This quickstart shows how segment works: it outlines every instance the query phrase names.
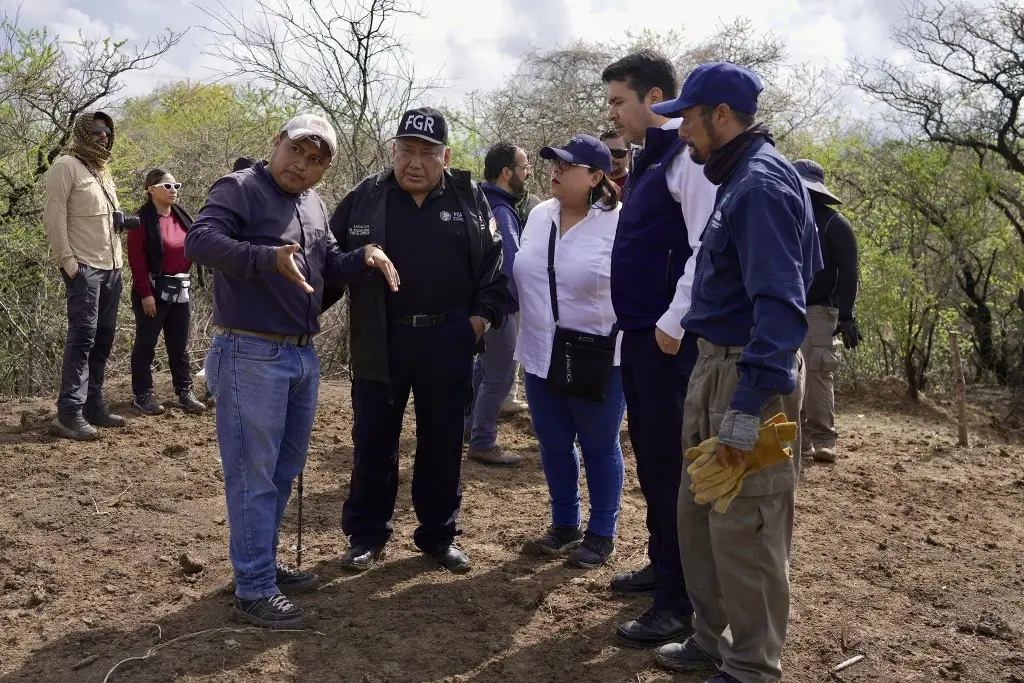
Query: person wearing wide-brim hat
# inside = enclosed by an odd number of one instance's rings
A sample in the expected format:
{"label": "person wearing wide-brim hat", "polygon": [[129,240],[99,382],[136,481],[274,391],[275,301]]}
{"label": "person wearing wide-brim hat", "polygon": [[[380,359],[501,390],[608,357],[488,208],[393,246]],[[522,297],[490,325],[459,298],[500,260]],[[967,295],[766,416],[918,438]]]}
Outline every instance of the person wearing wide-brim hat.
{"label": "person wearing wide-brim hat", "polygon": [[807,298],[808,334],[801,348],[805,359],[807,375],[803,406],[801,413],[803,439],[801,443],[804,455],[810,455],[816,461],[830,463],[836,461],[836,443],[834,387],[834,374],[841,362],[836,347],[836,336],[841,335],[843,345],[848,349],[855,349],[861,338],[853,312],[858,288],[858,247],[851,223],[833,207],[843,202],[825,187],[825,171],[821,165],[811,160],[801,159],[793,163],[811,197],[824,266],[814,277]]}

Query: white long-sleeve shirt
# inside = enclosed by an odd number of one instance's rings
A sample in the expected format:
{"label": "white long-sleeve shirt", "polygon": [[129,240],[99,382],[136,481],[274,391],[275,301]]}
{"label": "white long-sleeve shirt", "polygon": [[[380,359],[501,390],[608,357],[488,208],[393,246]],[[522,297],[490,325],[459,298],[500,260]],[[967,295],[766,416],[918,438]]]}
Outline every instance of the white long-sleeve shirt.
{"label": "white long-sleeve shirt", "polygon": [[[684,149],[672,159],[666,172],[666,180],[670,194],[679,203],[686,225],[689,245],[692,252],[676,285],[676,290],[669,308],[657,322],[657,327],[675,339],[681,339],[684,331],[680,323],[690,306],[696,261],[701,242],[700,238],[713,212],[718,188],[705,177],[702,167],[692,160],[688,150]],[[682,119],[671,119],[662,126],[662,130],[679,130]]]}
{"label": "white long-sleeve shirt", "polygon": [[[556,237],[555,250],[556,288],[561,328],[608,336],[616,319],[611,299],[611,253],[618,221],[619,206],[609,212],[593,207],[586,217],[560,237]],[[532,210],[522,234],[520,246],[512,272],[520,297],[520,319],[515,359],[521,363],[525,371],[545,379],[549,370],[555,326],[550,296],[547,268],[549,240],[552,222],[560,228],[560,204],[556,198],[540,204]],[[621,333],[617,343],[614,364],[619,366]]]}

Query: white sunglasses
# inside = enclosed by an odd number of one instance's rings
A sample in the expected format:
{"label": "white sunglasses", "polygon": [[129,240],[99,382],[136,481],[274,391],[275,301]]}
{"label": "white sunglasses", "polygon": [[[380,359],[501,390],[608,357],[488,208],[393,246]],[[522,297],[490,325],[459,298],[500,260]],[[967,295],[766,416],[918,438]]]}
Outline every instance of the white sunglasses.
{"label": "white sunglasses", "polygon": [[161,187],[168,191],[174,190],[178,190],[182,187],[182,183],[178,182],[173,183],[157,183],[152,187]]}

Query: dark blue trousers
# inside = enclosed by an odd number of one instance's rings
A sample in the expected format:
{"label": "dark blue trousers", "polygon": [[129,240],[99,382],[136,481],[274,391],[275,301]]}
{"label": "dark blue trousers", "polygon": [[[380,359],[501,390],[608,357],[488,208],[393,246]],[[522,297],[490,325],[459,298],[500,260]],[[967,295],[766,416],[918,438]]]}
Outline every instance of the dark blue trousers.
{"label": "dark blue trousers", "polygon": [[412,502],[420,524],[413,535],[417,547],[428,552],[451,543],[458,532],[456,524],[462,498],[461,483],[462,440],[465,409],[470,397],[473,355],[476,338],[467,317],[432,327],[417,328],[396,323],[389,326],[388,345],[391,383],[378,382],[355,378],[352,388],[354,463],[349,496],[343,506],[342,528],[352,545],[383,545],[393,532],[392,520],[399,483],[399,445],[403,418],[411,390],[414,396],[417,440],[412,485]]}
{"label": "dark blue trousers", "polygon": [[653,606],[686,615],[692,612],[686,589],[681,563],[677,531],[677,501],[683,463],[682,424],[687,385],[697,357],[696,336],[688,334],[684,336],[681,350],[674,356],[664,354],[657,345],[654,328],[624,332],[621,350],[622,377],[627,409],[628,432],[636,460],[639,483],[647,503],[648,553],[655,570],[657,581]]}

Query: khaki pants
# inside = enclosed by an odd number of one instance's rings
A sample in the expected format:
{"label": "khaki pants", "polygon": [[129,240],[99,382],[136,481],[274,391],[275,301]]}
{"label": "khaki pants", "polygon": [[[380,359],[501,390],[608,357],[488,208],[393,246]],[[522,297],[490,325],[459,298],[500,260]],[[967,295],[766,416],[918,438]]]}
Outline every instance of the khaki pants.
{"label": "khaki pants", "polygon": [[[690,490],[690,476],[683,469],[678,504],[678,529],[683,569],[694,612],[695,639],[702,649],[723,661],[722,670],[744,683],[774,683],[781,678],[780,658],[786,635],[789,612],[789,558],[792,539],[796,481],[799,475],[799,435],[793,461],[780,463],[746,478],[740,494],[724,514],[713,513],[710,505],[697,505]],[[700,340],[698,361],[689,383],[684,412],[683,447],[692,447],[717,434],[738,380],[736,365],[743,348],[717,346]],[[799,416],[804,380],[803,357],[798,352],[794,361],[799,377],[797,388],[789,396],[776,396],[764,407],[762,421],[782,411],[794,422]],[[724,634],[728,626],[731,638]]]}
{"label": "khaki pants", "polygon": [[834,386],[834,371],[838,368],[840,360],[834,346],[835,338],[833,334],[838,324],[838,309],[824,306],[808,306],[807,310],[808,332],[801,349],[807,369],[806,386],[801,414],[803,447],[807,453],[813,448],[834,448],[836,444]]}

